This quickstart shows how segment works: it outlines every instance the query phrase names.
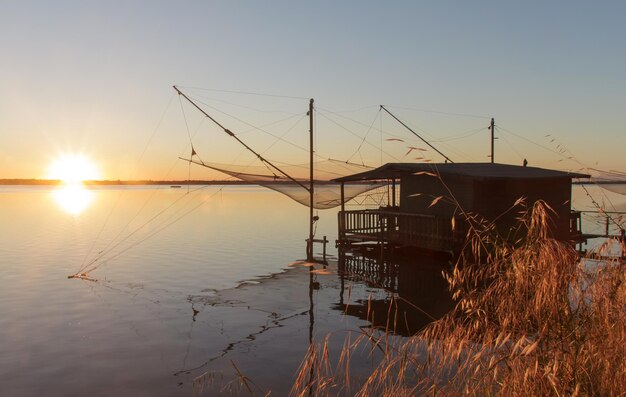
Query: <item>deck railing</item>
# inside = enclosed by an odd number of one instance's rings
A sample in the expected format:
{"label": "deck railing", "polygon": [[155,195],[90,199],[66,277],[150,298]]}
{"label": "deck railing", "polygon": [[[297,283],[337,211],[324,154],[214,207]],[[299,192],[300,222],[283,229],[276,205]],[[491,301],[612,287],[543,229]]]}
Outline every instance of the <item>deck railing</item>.
{"label": "deck railing", "polygon": [[[467,223],[457,217],[453,229],[451,218],[428,215],[409,213],[383,209],[376,210],[365,210],[343,211],[338,213],[339,243],[387,243],[400,246],[409,246],[437,251],[458,251],[466,241]],[[570,218],[569,236],[568,241],[579,243],[586,237],[581,233],[580,212],[572,212]]]}
{"label": "deck railing", "polygon": [[338,212],[339,242],[375,242],[409,246],[438,251],[454,251],[464,243],[465,235],[464,224],[457,220],[453,231],[451,219],[426,215],[383,210],[357,210]]}

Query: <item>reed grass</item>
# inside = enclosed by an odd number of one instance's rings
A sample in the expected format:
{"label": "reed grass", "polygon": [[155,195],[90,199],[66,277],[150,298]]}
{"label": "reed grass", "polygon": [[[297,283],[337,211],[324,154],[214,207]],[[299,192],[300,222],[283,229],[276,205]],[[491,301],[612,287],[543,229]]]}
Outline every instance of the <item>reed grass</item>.
{"label": "reed grass", "polygon": [[[293,396],[327,396],[346,395],[369,396],[459,395],[482,396],[528,396],[532,395],[563,396],[626,396],[626,270],[623,263],[613,259],[594,270],[585,269],[578,254],[571,245],[551,239],[550,230],[550,208],[538,201],[529,209],[520,214],[519,225],[506,239],[497,234],[494,225],[467,215],[470,224],[467,247],[452,270],[444,274],[457,305],[453,310],[412,337],[401,340],[390,336],[390,331],[362,330],[353,340],[347,339],[337,359],[331,361],[328,340],[310,348],[302,364],[291,392]],[[378,363],[364,378],[356,377],[352,370],[356,354],[365,348]]]}

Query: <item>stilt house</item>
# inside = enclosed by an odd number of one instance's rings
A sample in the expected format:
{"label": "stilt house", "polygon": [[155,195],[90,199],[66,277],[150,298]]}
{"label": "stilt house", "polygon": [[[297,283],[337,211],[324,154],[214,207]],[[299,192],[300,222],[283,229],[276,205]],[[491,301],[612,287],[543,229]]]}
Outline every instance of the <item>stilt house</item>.
{"label": "stilt house", "polygon": [[466,239],[466,225],[459,209],[494,222],[501,236],[505,236],[516,226],[519,209],[511,209],[518,199],[524,198],[527,205],[531,205],[538,200],[542,200],[556,212],[552,219],[551,232],[556,239],[575,242],[580,236],[580,214],[571,210],[571,178],[588,178],[588,175],[531,167],[489,163],[450,163],[436,164],[414,163],[389,163],[373,170],[336,179],[342,185],[342,192],[346,183],[373,181],[389,181],[389,206],[372,209],[346,210],[342,194],[341,209],[338,215],[339,234],[338,243],[344,245],[367,243],[381,243],[397,247],[407,246],[426,250],[456,253]]}

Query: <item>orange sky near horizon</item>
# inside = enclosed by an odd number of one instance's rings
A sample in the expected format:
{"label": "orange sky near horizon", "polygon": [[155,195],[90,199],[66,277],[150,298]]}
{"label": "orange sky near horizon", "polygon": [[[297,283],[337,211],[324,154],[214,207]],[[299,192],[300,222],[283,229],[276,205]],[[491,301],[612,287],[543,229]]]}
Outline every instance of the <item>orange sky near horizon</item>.
{"label": "orange sky near horizon", "polygon": [[[315,146],[318,157],[348,160],[375,166],[392,161],[444,160],[378,107],[382,104],[455,162],[488,162],[490,147],[488,120],[496,117],[496,162],[521,164],[526,158],[531,166],[588,172],[593,169],[626,171],[623,109],[626,104],[626,29],[619,16],[626,12],[626,4],[611,1],[600,7],[583,2],[568,2],[568,6],[539,3],[493,5],[489,2],[432,4],[400,1],[389,4],[321,2],[315,9],[306,4],[210,3],[191,1],[183,5],[171,3],[100,3],[31,1],[0,4],[0,42],[5,50],[0,56],[2,87],[0,95],[0,178],[48,178],[53,164],[66,156],[83,156],[89,162],[75,167],[78,174],[93,166],[100,180],[146,180],[225,179],[229,177],[181,161],[190,154],[190,140],[203,161],[260,165],[235,142],[176,94],[171,86],[176,83],[216,119],[264,156],[280,163],[303,164],[308,162],[308,98],[315,98]],[[428,150],[406,154],[412,146]]]}

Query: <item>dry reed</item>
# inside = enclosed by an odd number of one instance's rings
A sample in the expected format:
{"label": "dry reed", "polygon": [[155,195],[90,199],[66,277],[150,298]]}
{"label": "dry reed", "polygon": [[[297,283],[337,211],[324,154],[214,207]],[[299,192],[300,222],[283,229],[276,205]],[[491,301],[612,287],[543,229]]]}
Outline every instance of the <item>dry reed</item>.
{"label": "dry reed", "polygon": [[[453,310],[412,337],[402,341],[389,337],[389,332],[364,331],[353,341],[348,340],[335,363],[330,362],[327,341],[308,351],[292,391],[293,396],[317,395],[410,396],[418,394],[524,396],[534,395],[575,396],[597,395],[614,396],[626,395],[626,281],[624,263],[609,260],[595,270],[585,269],[578,254],[570,244],[560,242],[550,238],[550,208],[538,201],[530,210],[521,215],[519,227],[505,239],[498,236],[493,225],[468,216],[469,228],[467,250],[461,256],[453,270],[445,275],[457,304]],[[379,364],[363,378],[357,378],[351,370],[353,355],[362,348],[368,348]]]}

